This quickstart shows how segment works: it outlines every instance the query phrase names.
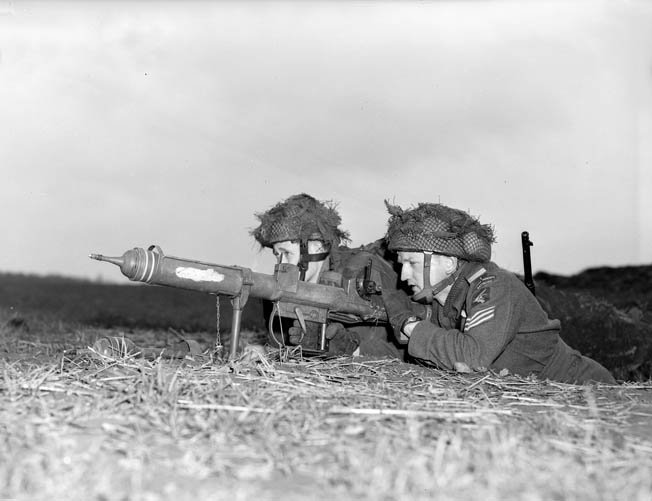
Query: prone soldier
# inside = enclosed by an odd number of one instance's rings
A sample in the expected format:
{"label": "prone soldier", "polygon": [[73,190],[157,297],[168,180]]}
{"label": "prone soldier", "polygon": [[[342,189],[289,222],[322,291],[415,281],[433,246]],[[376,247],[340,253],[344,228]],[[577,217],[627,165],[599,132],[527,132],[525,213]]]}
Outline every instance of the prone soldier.
{"label": "prone soldier", "polygon": [[[302,193],[287,198],[265,212],[255,215],[261,224],[250,232],[262,248],[271,248],[279,263],[297,264],[301,273],[301,280],[312,283],[331,284],[331,270],[346,278],[352,278],[364,272],[364,268],[371,261],[377,274],[381,269],[386,276],[396,276],[390,264],[377,256],[371,260],[372,254],[361,249],[353,250],[343,245],[349,241],[349,234],[340,228],[341,218],[334,203],[329,201],[320,201],[309,195]],[[328,354],[337,355],[352,355],[383,356],[402,359],[405,351],[395,343],[391,328],[386,325],[343,325],[334,321],[327,326]],[[306,322],[306,330],[296,321],[290,326],[285,326],[281,323],[270,322],[269,344],[274,347],[281,346],[286,343],[314,350],[318,345],[318,325],[313,322]]]}
{"label": "prone soldier", "polygon": [[407,211],[386,202],[390,215],[386,237],[389,249],[398,253],[398,261],[402,264],[401,277],[413,290],[412,300],[431,305],[425,315],[416,315],[407,295],[392,286],[392,275],[384,277],[382,295],[388,317],[398,339],[407,345],[409,354],[414,358],[445,369],[462,371],[507,370],[512,373],[525,376],[533,374],[543,379],[582,384],[591,381],[614,384],[616,380],[603,366],[569,347],[560,337],[561,321],[549,318],[535,297],[515,275],[491,262],[491,244],[495,241],[492,227],[481,223],[465,212],[439,204],[423,203]]}

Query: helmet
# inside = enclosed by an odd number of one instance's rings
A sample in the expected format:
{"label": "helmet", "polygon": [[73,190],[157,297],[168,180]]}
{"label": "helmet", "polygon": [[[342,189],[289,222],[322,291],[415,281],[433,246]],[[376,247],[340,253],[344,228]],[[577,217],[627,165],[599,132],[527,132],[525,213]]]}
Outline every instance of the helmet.
{"label": "helmet", "polygon": [[303,193],[289,197],[263,213],[256,213],[256,218],[260,221],[260,225],[251,231],[251,235],[264,247],[272,247],[275,243],[283,241],[296,241],[304,244],[309,240],[318,240],[335,247],[342,242],[349,242],[349,233],[338,229],[341,220],[334,203],[329,201],[319,201],[309,195]]}
{"label": "helmet", "polygon": [[468,261],[485,262],[491,259],[491,244],[495,241],[493,229],[490,225],[483,225],[475,218],[463,211],[440,204],[428,203],[420,203],[416,208],[404,210],[395,205],[391,205],[386,199],[385,203],[390,215],[386,237],[389,249],[395,251],[431,252],[448,256],[452,256]]}

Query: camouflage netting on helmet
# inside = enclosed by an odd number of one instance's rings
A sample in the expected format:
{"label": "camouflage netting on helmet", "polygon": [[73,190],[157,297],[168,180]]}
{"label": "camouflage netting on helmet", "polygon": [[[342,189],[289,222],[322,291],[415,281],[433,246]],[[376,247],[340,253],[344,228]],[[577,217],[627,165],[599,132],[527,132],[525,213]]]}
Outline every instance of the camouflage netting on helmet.
{"label": "camouflage netting on helmet", "polygon": [[274,243],[285,241],[298,241],[319,240],[329,243],[334,247],[349,240],[348,232],[338,229],[341,219],[336,209],[336,204],[330,201],[319,201],[306,193],[292,196],[276,205],[264,213],[257,213],[256,216],[260,223],[258,227],[251,231],[251,235],[264,247],[272,247]]}
{"label": "camouflage netting on helmet", "polygon": [[430,251],[440,254],[456,257],[470,261],[485,262],[491,259],[491,245],[495,240],[492,227],[488,225],[484,225],[466,212],[439,204],[427,203],[420,203],[417,208],[406,210],[385,201],[390,217],[386,237],[389,249],[393,251]]}

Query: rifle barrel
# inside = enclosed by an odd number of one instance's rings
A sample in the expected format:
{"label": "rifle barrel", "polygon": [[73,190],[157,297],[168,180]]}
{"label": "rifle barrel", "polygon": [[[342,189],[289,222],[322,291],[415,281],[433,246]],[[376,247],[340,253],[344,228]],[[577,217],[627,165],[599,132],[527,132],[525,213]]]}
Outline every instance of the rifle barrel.
{"label": "rifle barrel", "polygon": [[526,286],[534,296],[535,294],[535,286],[532,274],[531,258],[530,251],[530,247],[534,245],[532,241],[529,238],[529,232],[524,230],[521,234],[521,239],[523,256],[524,270],[524,282]]}

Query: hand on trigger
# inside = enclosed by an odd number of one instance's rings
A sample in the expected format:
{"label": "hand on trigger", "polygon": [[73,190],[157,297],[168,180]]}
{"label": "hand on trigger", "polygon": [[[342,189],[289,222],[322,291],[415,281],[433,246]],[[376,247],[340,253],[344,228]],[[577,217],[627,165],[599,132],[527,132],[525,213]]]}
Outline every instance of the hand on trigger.
{"label": "hand on trigger", "polygon": [[298,320],[295,320],[292,327],[288,331],[289,343],[293,345],[300,345],[305,335],[305,333],[302,328]]}

